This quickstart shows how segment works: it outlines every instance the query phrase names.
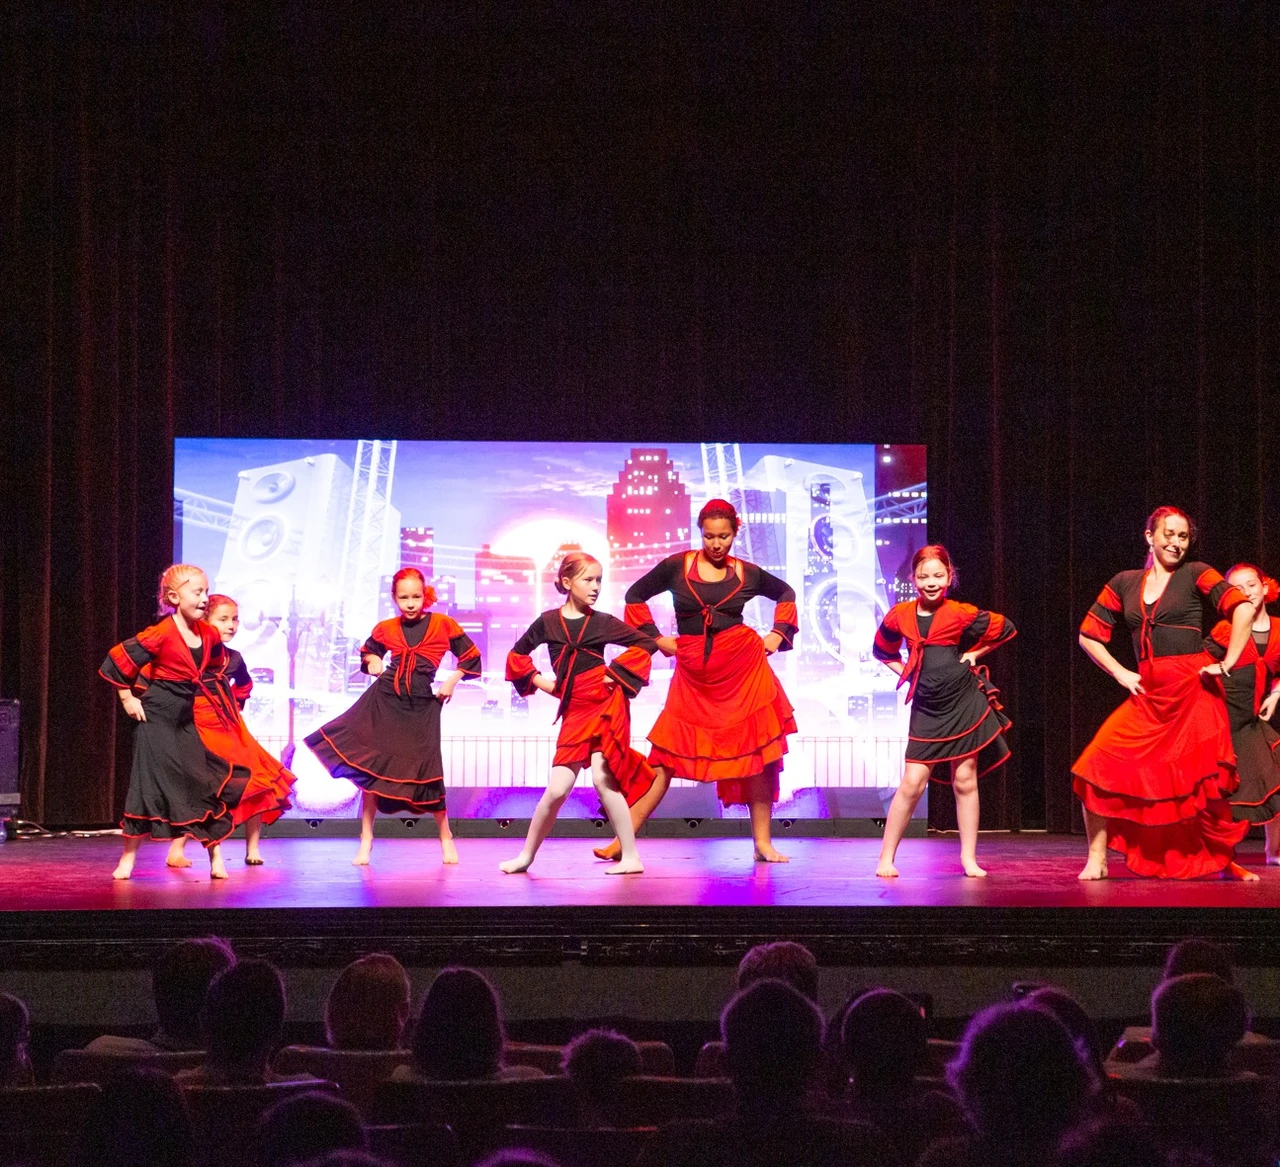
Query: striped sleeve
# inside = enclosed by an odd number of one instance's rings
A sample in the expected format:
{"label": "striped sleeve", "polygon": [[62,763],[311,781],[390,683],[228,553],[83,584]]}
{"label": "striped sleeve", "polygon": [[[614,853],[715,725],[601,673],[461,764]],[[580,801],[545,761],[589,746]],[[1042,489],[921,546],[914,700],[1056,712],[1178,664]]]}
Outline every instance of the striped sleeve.
{"label": "striped sleeve", "polygon": [[153,659],[157,653],[163,637],[163,625],[154,625],[112,648],[100,667],[99,674],[117,689],[131,689],[137,681],[142,671]]}
{"label": "striped sleeve", "polygon": [[878,628],[874,639],[872,651],[874,658],[880,661],[901,661],[901,646],[903,638],[898,621],[897,607],[895,605],[885,616]]}
{"label": "striped sleeve", "polygon": [[606,668],[607,674],[621,686],[628,697],[635,697],[650,680],[653,653],[658,649],[652,637],[610,616],[604,631],[609,643],[627,646]]}
{"label": "striped sleeve", "polygon": [[476,678],[482,674],[482,663],[480,650],[457,622],[450,617],[445,617],[445,631],[449,638],[450,649],[456,660],[458,669],[462,671],[467,678]]}
{"label": "striped sleeve", "polygon": [[537,647],[545,642],[545,628],[543,617],[539,616],[530,626],[511,649],[506,658],[505,677],[507,681],[511,682],[520,696],[528,696],[535,690],[532,682],[538,671],[533,663],[531,654]]}
{"label": "striped sleeve", "polygon": [[1202,596],[1224,617],[1229,619],[1236,608],[1243,603],[1248,603],[1247,599],[1239,589],[1229,583],[1214,568],[1204,565],[1200,565],[1202,569],[1197,576],[1195,586]]}
{"label": "striped sleeve", "polygon": [[975,608],[972,613],[973,618],[960,635],[958,646],[962,653],[977,648],[992,649],[1001,645],[1014,638],[1018,632],[1010,619],[1001,614]]}
{"label": "striped sleeve", "polygon": [[1118,575],[1104,586],[1081,624],[1080,634],[1087,638],[1105,644],[1110,642],[1115,627],[1123,615],[1123,605],[1119,592]]}

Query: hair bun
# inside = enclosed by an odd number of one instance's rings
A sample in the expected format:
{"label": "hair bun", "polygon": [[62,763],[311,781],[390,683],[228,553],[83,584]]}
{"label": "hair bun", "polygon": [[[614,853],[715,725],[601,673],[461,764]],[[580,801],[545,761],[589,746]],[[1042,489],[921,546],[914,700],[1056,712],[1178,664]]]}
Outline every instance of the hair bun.
{"label": "hair bun", "polygon": [[1274,602],[1280,598],[1280,585],[1275,578],[1268,576],[1263,576],[1264,595],[1265,601],[1269,603]]}

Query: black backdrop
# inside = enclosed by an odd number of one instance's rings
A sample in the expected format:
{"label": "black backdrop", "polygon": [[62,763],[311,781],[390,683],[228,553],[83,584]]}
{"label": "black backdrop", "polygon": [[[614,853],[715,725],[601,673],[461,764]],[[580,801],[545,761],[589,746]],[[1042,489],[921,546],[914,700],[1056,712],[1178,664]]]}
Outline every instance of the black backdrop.
{"label": "black backdrop", "polygon": [[[1016,721],[1014,763],[984,786],[984,824],[1070,829],[1069,761],[1120,693],[1074,647],[1074,630],[1093,593],[1114,570],[1139,564],[1141,519],[1155,503],[1178,501],[1202,520],[1204,557],[1220,565],[1243,556],[1280,568],[1280,539],[1269,522],[1278,498],[1280,267],[1280,10],[1268,3],[1157,5],[1029,3],[532,3],[472,6],[88,1],[5,6],[0,26],[4,438],[0,690],[23,701],[23,812],[48,822],[105,821],[118,814],[127,777],[127,732],[96,667],[108,646],[146,623],[171,542],[171,441],[176,434],[643,440],[895,440],[931,446],[931,535],[949,544],[964,574],[961,597],[1010,613],[1022,635],[992,662]],[[943,825],[952,810],[938,797],[930,816]]]}

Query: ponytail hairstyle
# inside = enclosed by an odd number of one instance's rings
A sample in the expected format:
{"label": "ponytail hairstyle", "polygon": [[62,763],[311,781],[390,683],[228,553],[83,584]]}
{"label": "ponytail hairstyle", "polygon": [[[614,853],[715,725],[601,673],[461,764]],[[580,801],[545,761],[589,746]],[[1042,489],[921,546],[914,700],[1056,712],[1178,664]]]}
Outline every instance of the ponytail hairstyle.
{"label": "ponytail hairstyle", "polygon": [[391,595],[394,600],[399,582],[405,579],[414,578],[422,585],[424,598],[423,610],[430,609],[436,602],[438,597],[434,588],[428,584],[422,572],[417,567],[402,567],[393,575],[391,583]]}
{"label": "ponytail hairstyle", "polygon": [[706,503],[700,511],[697,517],[697,525],[700,530],[708,519],[724,519],[730,522],[735,535],[739,532],[740,524],[739,516],[731,503],[724,499],[714,498]]}
{"label": "ponytail hairstyle", "polygon": [[220,594],[212,594],[207,597],[207,602],[206,617],[211,617],[217,609],[226,606],[234,607],[238,609],[238,602],[228,595]]}
{"label": "ponytail hairstyle", "polygon": [[[1144,536],[1146,532],[1155,533],[1163,519],[1172,515],[1180,516],[1187,522],[1189,530],[1188,554],[1191,546],[1195,544],[1198,534],[1198,529],[1193,519],[1182,509],[1175,506],[1167,505],[1157,507],[1147,519],[1144,529]],[[1149,568],[1154,564],[1154,554],[1149,547],[1145,566]]]}
{"label": "ponytail hairstyle", "polygon": [[[167,600],[167,593],[178,589],[186,582],[196,576],[205,576],[207,581],[206,573],[198,566],[180,563],[169,566],[160,576],[157,593],[157,615],[162,618],[173,614],[178,609]],[[206,609],[206,613],[211,609]]]}
{"label": "ponytail hairstyle", "polygon": [[947,549],[941,544],[924,545],[913,555],[911,563],[911,572],[913,579],[920,565],[930,560],[938,560],[947,571],[949,579],[945,594],[949,594],[958,584],[958,575],[953,565]]}
{"label": "ponytail hairstyle", "polygon": [[1232,574],[1241,570],[1253,571],[1264,587],[1264,603],[1273,603],[1280,598],[1280,583],[1262,571],[1257,565],[1247,562],[1240,562],[1231,566],[1224,574],[1224,578],[1229,579]]}
{"label": "ponytail hairstyle", "polygon": [[591,567],[603,567],[598,560],[585,551],[579,549],[568,551],[557,566],[554,584],[556,591],[562,595],[568,595],[570,589],[565,583],[566,579],[570,584]]}

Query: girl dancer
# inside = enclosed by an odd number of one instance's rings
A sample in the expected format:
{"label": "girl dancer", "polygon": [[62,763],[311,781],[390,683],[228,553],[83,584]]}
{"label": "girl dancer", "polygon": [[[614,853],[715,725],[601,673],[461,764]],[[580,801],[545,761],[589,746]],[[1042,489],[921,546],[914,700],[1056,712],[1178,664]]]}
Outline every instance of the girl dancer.
{"label": "girl dancer", "polygon": [[[549,832],[582,767],[589,764],[599,800],[621,843],[620,862],[606,869],[609,874],[642,873],[628,808],[651,787],[655,774],[642,755],[630,748],[630,700],[649,679],[652,654],[658,646],[651,637],[594,608],[601,588],[602,564],[582,550],[567,553],[557,571],[555,587],[567,599],[561,607],[543,613],[520,638],[507,657],[506,677],[523,697],[536,689],[561,698],[557,717],[561,722],[551,779],[535,811],[523,848],[516,858],[499,865],[508,874],[526,871]],[[530,655],[540,643],[549,646],[555,678],[550,680],[535,670]],[[603,651],[609,643],[627,647],[611,664],[606,664]]]}
{"label": "girl dancer", "polygon": [[[1240,785],[1229,799],[1234,819],[1252,824],[1265,823],[1265,863],[1280,865],[1280,737],[1269,723],[1280,697],[1280,622],[1271,619],[1265,605],[1280,596],[1280,586],[1253,564],[1237,564],[1227,571],[1226,580],[1244,594],[1252,610],[1251,636],[1237,662],[1222,681]],[[1232,625],[1224,620],[1217,624],[1204,645],[1214,660],[1222,660],[1230,641]]]}
{"label": "girl dancer", "polygon": [[[966,876],[983,878],[987,873],[975,861],[980,809],[977,779],[1009,760],[1010,752],[1003,735],[1011,726],[983,670],[975,669],[977,659],[1016,636],[1016,630],[1007,617],[947,598],[957,579],[947,550],[942,545],[927,545],[915,553],[911,566],[918,598],[895,605],[886,615],[875,636],[873,655],[899,676],[898,688],[906,683],[911,712],[904,776],[889,809],[876,876],[896,878],[895,853],[936,765],[947,762],[955,798],[963,869]],[[905,664],[900,657],[904,639],[909,649]]]}
{"label": "girl dancer", "polygon": [[[362,670],[377,679],[348,710],[304,739],[334,778],[346,778],[362,788],[361,840],[353,865],[369,864],[376,813],[432,814],[439,829],[443,863],[454,864],[459,860],[446,813],[440,737],[441,707],[448,702],[459,679],[481,675],[480,651],[451,617],[427,612],[437,597],[418,568],[401,568],[392,579],[392,595],[401,616],[380,622],[362,647]],[[446,652],[452,652],[458,665],[432,692],[439,666]],[[384,668],[383,656],[391,653],[390,668]]]}
{"label": "girl dancer", "polygon": [[[740,523],[734,507],[724,499],[709,500],[698,515],[702,548],[667,557],[626,592],[626,622],[654,638],[660,650],[677,662],[665,705],[649,734],[655,779],[650,791],[631,807],[632,828],[638,829],[660,802],[674,776],[715,783],[723,805],[749,804],[757,862],[788,862],[771,844],[771,809],[779,794],[779,778],[788,735],[797,731],[792,708],[765,657],[791,648],[798,626],[794,591],[784,580],[729,554]],[[774,626],[763,639],[742,621],[745,604],[760,595],[776,601]],[[665,590],[673,595],[678,637],[660,637],[646,601]],[[619,841],[594,852],[602,859],[618,858]]]}
{"label": "girl dancer", "polygon": [[[1177,507],[1161,506],[1147,519],[1145,534],[1149,552],[1146,569],[1124,571],[1110,579],[1082,623],[1078,641],[1088,656],[1130,694],[1108,718],[1073,766],[1074,790],[1082,803],[1090,849],[1080,880],[1107,878],[1107,846],[1123,852],[1128,867],[1138,874],[1184,879],[1220,872],[1231,878],[1257,879],[1233,862],[1234,849],[1248,831],[1248,822],[1233,823],[1227,798],[1238,786],[1234,751],[1220,682],[1234,668],[1248,642],[1254,610],[1242,594],[1209,565],[1186,558],[1196,530],[1188,516]],[[1201,628],[1206,607],[1230,619],[1231,631],[1222,661],[1214,661],[1204,649]],[[1122,619],[1132,633],[1138,672],[1127,670],[1106,647]]]}
{"label": "girl dancer", "polygon": [[[218,631],[224,646],[224,666],[215,689],[216,700],[199,693],[195,697],[194,716],[201,738],[212,752],[248,767],[252,776],[233,813],[234,824],[245,826],[246,866],[261,866],[260,839],[262,824],[274,822],[290,806],[289,795],[296,778],[253,738],[241,714],[254,684],[240,653],[226,646],[238,630],[238,604],[228,596],[216,594],[208,596],[206,619]],[[166,862],[171,867],[191,866],[184,854],[185,836],[173,840]]]}
{"label": "girl dancer", "polygon": [[[198,694],[212,700],[226,660],[220,634],[204,620],[208,600],[208,582],[201,568],[175,563],[161,575],[158,593],[161,621],[111,649],[99,672],[117,690],[124,711],[135,723],[133,762],[122,826],[126,846],[112,878],[129,880],[141,841],[147,837],[167,840],[190,834],[207,848],[212,879],[227,878],[219,844],[233,829],[232,807],[238,804],[251,775],[248,768],[212,753],[200,738],[193,711]],[[149,681],[139,697],[133,690],[145,667],[149,670]]]}

